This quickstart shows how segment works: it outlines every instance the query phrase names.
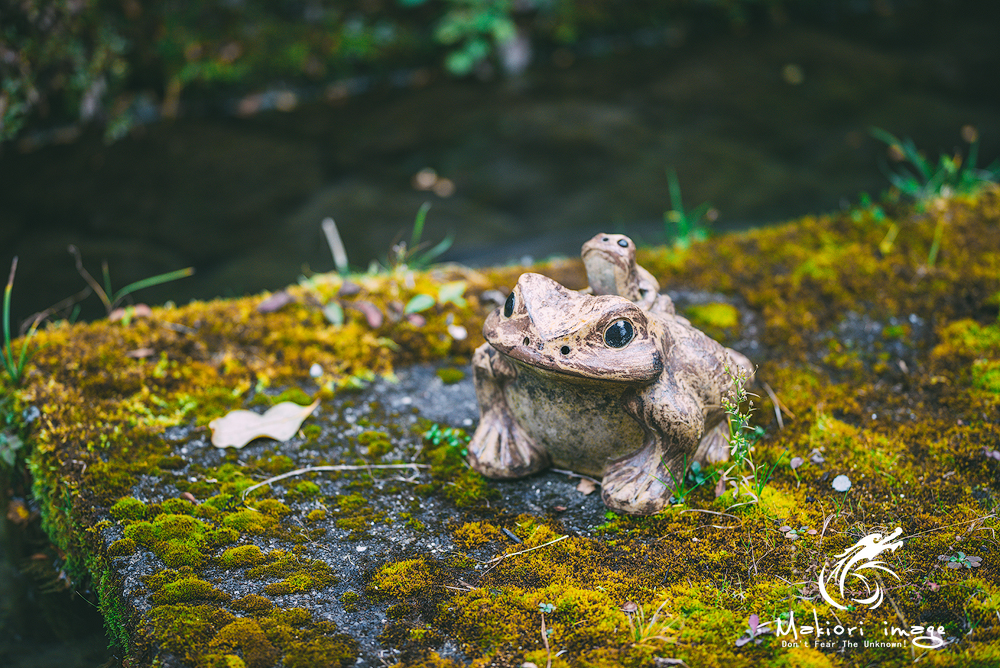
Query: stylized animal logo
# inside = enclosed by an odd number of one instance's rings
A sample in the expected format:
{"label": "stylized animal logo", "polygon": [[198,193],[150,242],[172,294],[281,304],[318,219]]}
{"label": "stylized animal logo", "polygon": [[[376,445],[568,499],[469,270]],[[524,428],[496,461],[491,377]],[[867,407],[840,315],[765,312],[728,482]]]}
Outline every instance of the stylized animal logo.
{"label": "stylized animal logo", "polygon": [[866,536],[842,553],[836,556],[837,560],[828,577],[825,572],[825,566],[821,571],[818,582],[822,598],[831,605],[842,610],[847,610],[847,606],[840,603],[832,598],[826,587],[828,581],[837,583],[841,600],[846,600],[845,584],[849,576],[862,582],[869,596],[865,598],[851,599],[853,602],[865,605],[874,610],[880,606],[884,597],[882,590],[877,581],[870,582],[863,571],[869,570],[885,572],[899,580],[898,576],[877,559],[881,553],[898,549],[903,544],[902,540],[895,540],[902,534],[902,529],[898,527],[886,537],[879,533],[873,533]]}

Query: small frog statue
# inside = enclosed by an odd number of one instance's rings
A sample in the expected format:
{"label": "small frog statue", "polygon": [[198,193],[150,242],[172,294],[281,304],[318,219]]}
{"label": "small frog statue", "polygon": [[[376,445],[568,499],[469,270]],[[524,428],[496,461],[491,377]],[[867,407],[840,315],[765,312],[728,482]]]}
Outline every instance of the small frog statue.
{"label": "small frog statue", "polygon": [[717,343],[675,313],[670,297],[658,294],[659,286],[653,275],[635,263],[635,245],[624,235],[598,234],[584,245],[582,253],[591,287],[586,291],[573,291],[536,272],[523,274],[503,305],[489,315],[484,324],[485,343],[475,351],[472,363],[481,420],[468,448],[470,466],[489,478],[514,479],[553,466],[602,479],[603,502],[615,512],[644,515],[659,512],[670,499],[674,479],[680,480],[694,461],[703,464],[728,458],[728,426],[721,399],[732,391],[738,370],[751,379],[754,368],[744,356]]}

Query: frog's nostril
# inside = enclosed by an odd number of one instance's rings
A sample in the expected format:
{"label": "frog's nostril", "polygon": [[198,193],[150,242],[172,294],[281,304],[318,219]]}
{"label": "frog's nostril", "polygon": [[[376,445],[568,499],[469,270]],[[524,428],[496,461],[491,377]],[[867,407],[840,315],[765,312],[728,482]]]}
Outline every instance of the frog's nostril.
{"label": "frog's nostril", "polygon": [[567,346],[562,346],[560,350],[561,354],[564,355],[568,355],[570,352],[570,348]]}
{"label": "frog's nostril", "polygon": [[526,346],[530,345],[530,341],[528,337],[525,337],[522,342],[524,346]]}

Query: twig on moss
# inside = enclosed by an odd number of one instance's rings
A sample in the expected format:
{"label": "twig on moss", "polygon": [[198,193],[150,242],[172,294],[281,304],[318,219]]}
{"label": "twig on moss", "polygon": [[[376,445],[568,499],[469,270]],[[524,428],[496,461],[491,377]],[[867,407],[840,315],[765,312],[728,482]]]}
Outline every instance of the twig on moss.
{"label": "twig on moss", "polygon": [[783,404],[769,385],[765,382],[761,382],[762,385],[772,402],[779,427],[779,429],[784,429],[783,420],[781,414],[783,412],[794,420],[794,416],[790,410]]}
{"label": "twig on moss", "polygon": [[295,470],[273,477],[249,487],[242,492],[241,501],[244,502],[249,493],[259,488],[287,478],[299,476],[307,473],[318,472],[326,472],[360,470],[383,469],[415,469],[430,468],[430,465],[410,463],[406,464],[366,465],[332,465],[309,467]]}
{"label": "twig on moss", "polygon": [[587,475],[573,472],[568,470],[559,469],[553,468],[548,469],[552,472],[566,475],[572,478],[579,478],[593,482],[598,486],[601,486],[601,481]]}
{"label": "twig on moss", "polygon": [[818,544],[817,549],[821,549],[822,547],[824,536],[829,524],[836,515],[837,514],[829,514],[824,520],[823,526],[821,531],[819,535],[819,540]]}
{"label": "twig on moss", "polygon": [[[957,523],[920,532],[902,537],[907,540],[908,540],[918,536],[972,523],[983,521],[997,517],[997,513],[995,513],[981,517]],[[995,530],[991,529],[989,530],[994,531],[994,537],[995,535]],[[966,533],[971,533],[972,529]]]}
{"label": "twig on moss", "polygon": [[565,535],[558,538],[540,545],[513,553],[510,554],[500,555],[482,563],[487,564],[499,563],[501,561],[507,558],[520,555],[529,552],[551,545],[570,537],[569,535]]}

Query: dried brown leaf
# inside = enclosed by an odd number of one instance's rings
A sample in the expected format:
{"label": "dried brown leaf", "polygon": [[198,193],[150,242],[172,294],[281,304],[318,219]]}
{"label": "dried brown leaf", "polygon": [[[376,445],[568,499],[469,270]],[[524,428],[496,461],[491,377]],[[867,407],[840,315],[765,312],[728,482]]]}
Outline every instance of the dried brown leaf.
{"label": "dried brown leaf", "polygon": [[269,297],[257,305],[256,310],[262,313],[276,312],[288,304],[294,301],[294,298],[283,290],[273,294]]}
{"label": "dried brown leaf", "polygon": [[261,415],[247,410],[236,410],[209,423],[212,432],[212,442],[214,446],[241,448],[256,438],[267,437],[280,441],[286,441],[296,434],[302,423],[318,406],[319,399],[308,406],[303,406],[290,402],[279,403]]}

